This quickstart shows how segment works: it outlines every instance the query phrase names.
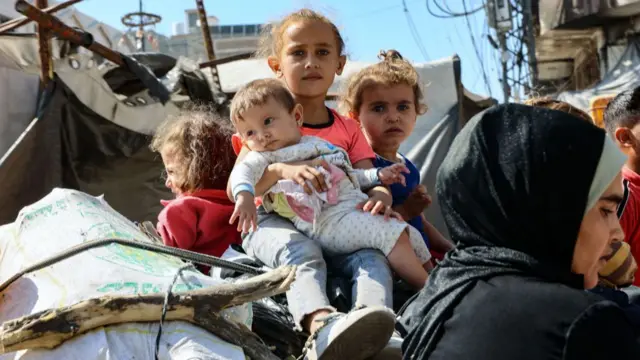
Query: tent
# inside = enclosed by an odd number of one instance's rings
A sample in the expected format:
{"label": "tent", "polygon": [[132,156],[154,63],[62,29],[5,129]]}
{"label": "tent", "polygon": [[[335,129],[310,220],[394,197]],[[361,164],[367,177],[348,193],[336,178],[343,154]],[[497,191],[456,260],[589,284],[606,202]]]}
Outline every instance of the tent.
{"label": "tent", "polygon": [[597,96],[606,95],[615,95],[623,91],[631,89],[640,86],[640,38],[636,37],[629,37],[627,45],[623,49],[622,54],[614,54],[618,51],[618,47],[613,47],[608,50],[609,57],[617,57],[617,62],[604,75],[601,81],[590,88],[578,91],[569,91],[563,92],[558,95],[558,100],[565,101],[587,112],[590,110],[590,101]]}
{"label": "tent", "polygon": [[[169,114],[177,111],[181,102],[191,99],[214,99],[207,93],[204,75],[186,59],[175,60],[161,55],[136,57],[140,62],[146,64],[171,92],[171,100],[164,105],[126,70],[82,52],[68,51],[68,44],[56,42],[54,46],[56,76],[52,86],[41,98],[36,118],[32,120],[37,96],[33,90],[39,73],[37,43],[33,37],[1,36],[0,41],[0,74],[5,70],[29,85],[29,96],[13,93],[12,87],[0,88],[14,105],[21,101],[19,116],[0,109],[0,127],[15,121],[20,130],[0,160],[0,180],[6,187],[0,196],[3,206],[0,212],[0,223],[12,222],[20,208],[38,200],[56,187],[74,188],[95,195],[104,194],[106,200],[112,207],[133,221],[155,220],[160,208],[159,199],[171,197],[161,180],[162,164],[158,156],[148,151],[150,137],[160,122]],[[434,193],[436,172],[456,134],[471,116],[494,104],[493,100],[470,93],[461,85],[460,58],[454,56],[440,60],[415,65],[425,83],[428,112],[419,118],[414,132],[401,149],[420,169],[424,184]],[[250,59],[219,65],[219,76],[223,92],[232,93],[251,80],[273,76],[263,59]],[[338,76],[330,92],[338,92],[348,76],[370,64],[356,61],[348,63],[342,76]],[[434,203],[427,211],[427,216],[441,232],[447,234],[435,195]]]}

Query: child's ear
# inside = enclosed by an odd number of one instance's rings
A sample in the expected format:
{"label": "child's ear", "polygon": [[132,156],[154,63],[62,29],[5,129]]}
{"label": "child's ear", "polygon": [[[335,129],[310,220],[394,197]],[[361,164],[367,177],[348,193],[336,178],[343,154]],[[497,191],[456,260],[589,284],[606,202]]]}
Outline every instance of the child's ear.
{"label": "child's ear", "polygon": [[616,129],[614,133],[614,137],[616,141],[619,145],[620,147],[625,148],[631,147],[633,146],[635,142],[635,138],[629,129],[625,127],[620,127]]}
{"label": "child's ear", "polygon": [[281,78],[283,74],[282,73],[279,60],[278,58],[274,56],[270,56],[267,60],[269,66],[276,76],[277,78]]}
{"label": "child's ear", "polygon": [[345,55],[343,55],[339,57],[338,67],[336,71],[337,76],[338,75],[341,75],[343,71],[347,60]]}
{"label": "child's ear", "polygon": [[303,123],[304,123],[303,118],[303,108],[301,104],[296,104],[294,107],[293,111],[293,115],[297,125],[299,126],[297,127],[302,127]]}

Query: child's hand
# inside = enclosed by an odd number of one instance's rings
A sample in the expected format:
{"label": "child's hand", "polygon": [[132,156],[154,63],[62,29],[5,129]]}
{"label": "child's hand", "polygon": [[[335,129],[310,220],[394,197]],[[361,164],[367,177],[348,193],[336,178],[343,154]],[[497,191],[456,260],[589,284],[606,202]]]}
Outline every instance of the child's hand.
{"label": "child's hand", "polygon": [[402,205],[408,219],[411,219],[422,214],[425,209],[430,205],[432,201],[431,197],[428,193],[426,187],[423,185],[418,185],[409,195],[405,201]]}
{"label": "child's hand", "polygon": [[229,224],[233,224],[238,218],[238,223],[237,230],[244,234],[257,229],[257,213],[253,195],[247,191],[243,191],[238,194],[235,205],[234,211],[230,219]]}
{"label": "child's hand", "polygon": [[302,186],[307,194],[312,194],[313,192],[311,186],[318,192],[324,192],[328,191],[328,187],[325,181],[324,175],[316,169],[316,166],[323,166],[327,171],[331,171],[329,165],[326,161],[322,160],[323,161],[311,162],[304,162],[288,164],[279,164],[278,172],[281,178],[287,180],[292,180]]}
{"label": "child's hand", "polygon": [[396,219],[402,222],[406,222],[405,221],[400,213],[396,212],[391,206],[387,206],[380,209],[381,210],[377,213],[371,213],[374,215],[380,215],[384,216],[386,222],[390,219]]}
{"label": "child's hand", "polygon": [[406,187],[406,182],[405,177],[402,173],[410,173],[410,170],[403,164],[393,164],[393,165],[382,168],[378,171],[378,176],[381,183],[385,185],[390,185],[395,183],[399,183]]}

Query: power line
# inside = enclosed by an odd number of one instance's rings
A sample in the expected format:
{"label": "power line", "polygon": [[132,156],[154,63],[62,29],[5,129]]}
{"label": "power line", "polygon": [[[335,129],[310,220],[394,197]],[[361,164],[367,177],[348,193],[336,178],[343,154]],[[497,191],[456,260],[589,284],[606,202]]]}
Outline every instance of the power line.
{"label": "power line", "polygon": [[448,19],[458,17],[465,17],[471,15],[484,9],[484,5],[481,6],[475,9],[469,10],[471,11],[464,10],[464,12],[457,12],[452,10],[445,2],[444,5],[440,5],[436,0],[432,0],[434,4],[443,14],[438,14],[433,11],[430,6],[430,0],[426,0],[426,6],[429,13],[433,16],[437,18],[441,18]]}
{"label": "power line", "polygon": [[409,11],[406,4],[406,0],[402,0],[403,10],[413,38],[418,48],[424,57],[425,61],[429,61],[430,57],[427,52],[425,48],[422,40]]}
{"label": "power line", "polygon": [[[488,92],[492,98],[492,93],[491,88],[487,74],[484,66],[484,62],[478,48],[477,44],[468,16],[469,15],[464,15],[466,25],[467,25],[473,48],[481,68],[484,81]],[[465,14],[468,13],[466,4],[466,0],[462,0],[463,9]]]}

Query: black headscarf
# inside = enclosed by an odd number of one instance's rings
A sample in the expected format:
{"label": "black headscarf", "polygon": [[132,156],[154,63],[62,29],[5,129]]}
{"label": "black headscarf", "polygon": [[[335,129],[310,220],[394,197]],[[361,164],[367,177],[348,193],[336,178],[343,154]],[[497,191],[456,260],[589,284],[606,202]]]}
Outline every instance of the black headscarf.
{"label": "black headscarf", "polygon": [[513,104],[492,108],[474,117],[457,136],[438,173],[437,180],[437,193],[451,237],[459,246],[449,254],[430,275],[427,285],[407,308],[400,321],[409,332],[402,347],[407,358],[426,359],[434,349],[444,322],[450,317],[453,309],[478,280],[485,280],[498,275],[520,274],[542,278],[583,290],[583,276],[571,273],[573,253],[582,219],[585,213],[591,186],[603,151],[606,135],[604,131],[586,121],[558,111]]}

